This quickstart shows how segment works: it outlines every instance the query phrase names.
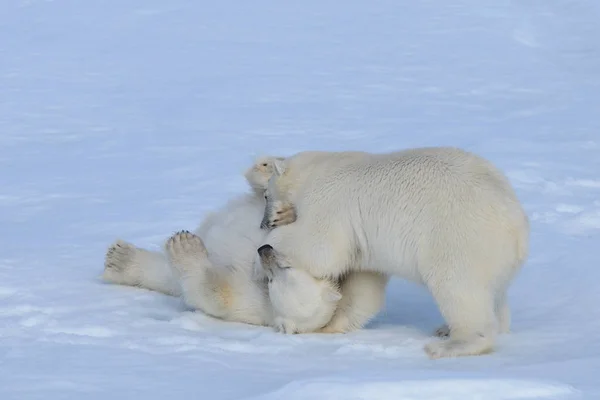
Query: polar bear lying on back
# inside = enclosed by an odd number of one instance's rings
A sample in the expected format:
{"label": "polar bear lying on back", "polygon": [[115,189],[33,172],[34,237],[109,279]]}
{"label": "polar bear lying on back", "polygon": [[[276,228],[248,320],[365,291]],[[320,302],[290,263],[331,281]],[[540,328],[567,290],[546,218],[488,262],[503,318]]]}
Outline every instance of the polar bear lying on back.
{"label": "polar bear lying on back", "polygon": [[207,314],[225,320],[273,327],[278,330],[289,332],[309,332],[319,330],[329,322],[341,297],[336,280],[316,279],[304,271],[279,268],[268,270],[268,280],[252,280],[253,264],[258,256],[257,250],[266,233],[260,229],[260,222],[265,208],[264,191],[272,171],[273,157],[259,158],[253,167],[246,172],[245,176],[254,193],[240,196],[231,200],[221,209],[208,215],[194,234],[186,231],[179,232],[168,239],[165,246],[166,254],[145,250],[123,241],[119,240],[110,247],[106,256],[103,278],[112,283],[141,287],[176,296],[182,296],[186,304]]}
{"label": "polar bear lying on back", "polygon": [[[373,154],[358,152],[304,152],[275,163],[275,173],[269,183],[267,193],[268,203],[261,226],[275,228],[268,234],[261,249],[262,267],[303,269],[319,279],[335,279],[351,271],[368,270],[396,275],[425,285],[434,297],[448,325],[439,330],[440,335],[449,333],[450,339],[429,343],[425,349],[431,358],[477,355],[492,351],[497,331],[507,332],[511,323],[506,293],[511,281],[526,259],[528,253],[529,225],[528,219],[507,179],[489,162],[475,155],[458,149],[441,147],[412,149],[385,154]],[[298,217],[293,223],[282,226],[274,221],[276,216],[292,207]]]}
{"label": "polar bear lying on back", "polygon": [[259,228],[265,206],[264,191],[273,172],[273,161],[283,158],[266,157],[257,159],[254,165],[246,171],[245,176],[254,193],[233,198],[221,209],[208,215],[194,234],[186,231],[177,233],[165,243],[166,256],[159,252],[149,251],[120,240],[113,244],[107,252],[103,277],[108,282],[141,287],[175,296],[182,296],[186,304],[209,315],[226,320],[257,325],[273,326],[277,330],[289,333],[314,332],[340,332],[358,328],[372,313],[358,321],[349,320],[330,323],[331,318],[338,305],[343,307],[345,303],[340,301],[340,290],[350,294],[356,286],[364,287],[367,293],[381,286],[382,278],[377,274],[366,272],[355,273],[342,280],[340,288],[338,280],[316,279],[304,271],[278,268],[267,271],[268,279],[253,280],[254,264],[259,262],[257,250],[267,233]]}

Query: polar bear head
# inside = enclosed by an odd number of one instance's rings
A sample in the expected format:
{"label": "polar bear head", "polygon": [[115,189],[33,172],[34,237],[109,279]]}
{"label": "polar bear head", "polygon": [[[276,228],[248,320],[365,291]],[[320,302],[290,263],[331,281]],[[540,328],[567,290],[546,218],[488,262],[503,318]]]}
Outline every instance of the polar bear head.
{"label": "polar bear head", "polygon": [[281,162],[285,159],[283,157],[269,156],[260,156],[255,159],[253,166],[247,169],[244,175],[247,181],[253,190],[258,195],[263,196],[265,191],[267,188],[269,180],[274,172],[274,164],[277,162]]}
{"label": "polar bear head", "polygon": [[295,209],[293,205],[288,199],[288,195],[284,189],[280,184],[280,179],[286,170],[285,159],[275,159],[273,162],[272,173],[268,180],[264,194],[266,203],[263,216],[260,227],[265,230],[270,230],[278,226],[285,225],[294,222],[296,218]]}
{"label": "polar bear head", "polygon": [[283,260],[270,245],[263,245],[258,250],[261,264],[268,279],[268,291],[274,315],[274,323],[277,330],[286,333],[294,333],[313,332],[323,327],[332,319],[339,301],[342,297],[337,283],[328,279],[317,279],[304,270],[291,268],[280,261]]}

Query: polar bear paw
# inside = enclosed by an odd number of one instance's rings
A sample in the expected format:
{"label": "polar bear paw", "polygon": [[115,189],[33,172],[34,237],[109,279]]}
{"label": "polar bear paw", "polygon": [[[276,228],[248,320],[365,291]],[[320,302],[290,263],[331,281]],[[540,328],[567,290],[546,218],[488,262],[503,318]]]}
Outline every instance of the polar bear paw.
{"label": "polar bear paw", "polygon": [[332,334],[343,334],[348,332],[354,330],[351,322],[347,316],[343,315],[336,314],[328,324],[316,331],[319,333]]}
{"label": "polar bear paw", "polygon": [[295,325],[293,321],[287,320],[283,318],[275,318],[274,325],[274,327],[275,331],[280,333],[287,334],[297,334],[298,332]]}
{"label": "polar bear paw", "polygon": [[262,229],[273,229],[279,226],[282,226],[290,224],[296,221],[297,217],[296,211],[294,205],[290,203],[281,201],[274,201],[271,207],[268,207],[267,215],[263,222],[261,226]]}
{"label": "polar bear paw", "polygon": [[140,284],[140,271],[137,259],[138,254],[141,250],[132,244],[122,240],[118,240],[109,247],[105,256],[104,269],[102,277],[105,281],[123,285],[136,286]]}
{"label": "polar bear paw", "polygon": [[316,331],[316,332],[320,333],[329,334],[343,334],[347,333],[347,330],[342,327],[334,325],[328,325],[324,327]]}
{"label": "polar bear paw", "polygon": [[450,329],[448,325],[445,324],[441,326],[434,331],[434,336],[442,338],[446,338],[450,336]]}
{"label": "polar bear paw", "polygon": [[467,339],[455,339],[451,338],[446,340],[438,340],[427,344],[424,349],[425,351],[431,359],[447,358],[467,356],[475,356],[487,354],[493,352],[493,342],[490,338],[480,335],[475,335]]}
{"label": "polar bear paw", "polygon": [[167,240],[165,247],[167,255],[172,266],[179,272],[188,272],[195,267],[198,263],[200,261],[207,257],[208,254],[202,239],[198,236],[188,231],[184,230],[176,233]]}

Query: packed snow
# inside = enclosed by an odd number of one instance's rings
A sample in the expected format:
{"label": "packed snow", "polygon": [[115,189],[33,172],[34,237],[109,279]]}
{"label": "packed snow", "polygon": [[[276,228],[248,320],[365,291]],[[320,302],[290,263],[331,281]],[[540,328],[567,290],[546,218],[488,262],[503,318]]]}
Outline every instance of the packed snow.
{"label": "packed snow", "polygon": [[[172,0],[3,0],[0,11],[0,399],[162,399],[167,398],[271,400],[278,399],[369,400],[432,399],[600,399],[600,266],[600,3],[593,0],[518,1],[466,0],[253,2]],[[207,212],[247,189],[241,172],[261,153],[287,155],[306,149],[383,151],[430,145],[456,145],[488,158],[508,174],[532,221],[531,256],[509,292],[513,315],[512,334],[501,336],[496,352],[488,356],[429,360],[422,349],[442,319],[425,289],[395,278],[389,286],[386,309],[364,330],[344,335],[282,335],[268,328],[223,322],[186,309],[178,299],[145,290],[106,284],[99,280],[107,247],[118,237],[154,250],[174,231],[195,228]]]}

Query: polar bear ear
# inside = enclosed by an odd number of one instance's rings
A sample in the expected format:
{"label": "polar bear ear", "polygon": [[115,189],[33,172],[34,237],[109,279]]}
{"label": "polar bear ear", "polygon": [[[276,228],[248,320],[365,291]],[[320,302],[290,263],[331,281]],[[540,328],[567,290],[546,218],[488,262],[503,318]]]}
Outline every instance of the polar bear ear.
{"label": "polar bear ear", "polygon": [[286,168],[285,163],[285,159],[275,159],[273,162],[274,171],[276,176],[280,176],[285,172]]}
{"label": "polar bear ear", "polygon": [[323,298],[325,301],[333,303],[338,301],[341,300],[342,296],[340,292],[332,288],[326,288],[323,295]]}

